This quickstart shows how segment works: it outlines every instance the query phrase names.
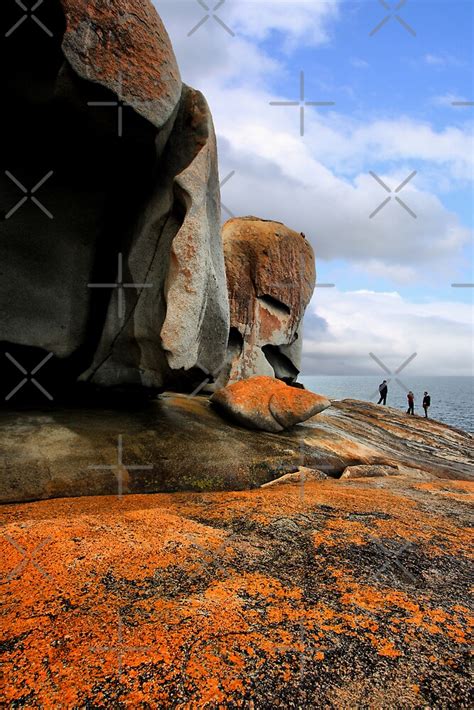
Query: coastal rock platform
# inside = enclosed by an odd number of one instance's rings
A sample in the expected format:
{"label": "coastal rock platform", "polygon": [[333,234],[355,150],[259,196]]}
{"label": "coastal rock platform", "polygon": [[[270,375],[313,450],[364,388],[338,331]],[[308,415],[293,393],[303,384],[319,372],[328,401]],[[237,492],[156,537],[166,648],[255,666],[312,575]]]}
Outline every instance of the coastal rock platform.
{"label": "coastal rock platform", "polygon": [[[0,513],[1,647],[7,684],[0,695],[1,707],[238,708],[469,707],[469,630],[474,621],[469,599],[472,558],[472,436],[460,431],[388,408],[357,401],[333,402],[332,407],[289,432],[273,434],[231,426],[214,411],[207,398],[168,395],[142,409],[123,411],[97,409],[3,413],[0,439],[2,472]],[[257,487],[297,471],[294,484]],[[344,471],[358,471],[365,477],[341,477]]]}
{"label": "coastal rock platform", "polygon": [[398,410],[353,400],[334,402],[330,408],[289,431],[274,433],[251,431],[227,421],[214,410],[207,397],[189,397],[181,395],[165,395],[143,407],[120,409],[87,408],[83,409],[52,408],[39,411],[4,411],[0,413],[0,502],[16,502],[61,497],[188,491],[233,490],[252,489],[306,466],[338,479],[348,467],[370,465],[380,466],[396,475],[425,480],[433,478],[474,479],[474,440],[471,435],[431,420],[407,416]]}

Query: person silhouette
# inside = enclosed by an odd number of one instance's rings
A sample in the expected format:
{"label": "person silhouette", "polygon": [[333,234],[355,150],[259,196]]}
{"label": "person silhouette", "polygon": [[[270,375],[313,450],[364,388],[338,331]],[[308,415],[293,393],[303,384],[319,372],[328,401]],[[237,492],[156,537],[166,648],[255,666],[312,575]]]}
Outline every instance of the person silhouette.
{"label": "person silhouette", "polygon": [[381,404],[386,405],[387,396],[388,392],[388,387],[387,382],[388,381],[384,380],[383,381],[379,386],[379,390],[380,398],[377,404]]}
{"label": "person silhouette", "polygon": [[428,392],[426,391],[425,390],[423,400],[423,404],[422,404],[425,414],[425,418],[428,418],[428,410],[431,404],[431,398]]}
{"label": "person silhouette", "polygon": [[414,393],[410,390],[407,395],[408,405],[407,414],[415,415],[414,414]]}

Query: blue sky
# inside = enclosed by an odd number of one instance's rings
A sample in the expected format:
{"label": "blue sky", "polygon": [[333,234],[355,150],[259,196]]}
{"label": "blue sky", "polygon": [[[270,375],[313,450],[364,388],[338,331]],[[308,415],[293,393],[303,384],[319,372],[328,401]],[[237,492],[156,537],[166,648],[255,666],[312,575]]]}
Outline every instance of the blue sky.
{"label": "blue sky", "polygon": [[[451,282],[472,282],[474,107],[452,106],[452,101],[474,101],[472,65],[474,2],[408,0],[398,11],[386,9],[379,0],[319,2],[315,0],[228,0],[195,32],[188,34],[207,13],[197,0],[156,0],[155,4],[171,36],[184,81],[202,90],[211,105],[218,138],[221,177],[236,172],[222,189],[223,203],[236,215],[251,214],[276,219],[306,233],[315,249],[319,282],[336,283],[335,289],[317,289],[305,320],[305,374],[347,374],[374,371],[368,353],[378,347],[381,355],[397,365],[416,350],[419,354],[409,369],[415,375],[418,368],[429,374],[472,374],[472,289],[452,289]],[[269,102],[297,100],[301,71],[305,77],[305,100],[335,102],[334,106],[305,108],[305,134],[300,136],[298,107],[271,106]],[[369,216],[388,194],[370,174],[373,170],[392,190],[416,170],[416,174],[398,195],[417,216],[416,220],[393,199],[371,220]],[[370,33],[388,15],[390,19],[371,37]]]}
{"label": "blue sky", "polygon": [[[380,3],[364,0],[360,2],[343,1],[339,17],[333,28],[333,39],[316,51],[305,46],[294,50],[289,58],[284,49],[284,32],[273,32],[264,45],[267,51],[286,63],[287,71],[275,79],[275,92],[297,98],[297,74],[301,67],[311,67],[305,74],[306,99],[332,100],[336,102],[335,111],[358,117],[361,121],[405,116],[430,125],[435,131],[442,132],[448,125],[470,130],[474,124],[474,107],[453,107],[450,100],[474,99],[473,75],[474,1],[451,2],[426,0],[407,3],[398,13],[416,33],[416,38],[396,21]],[[466,227],[474,228],[472,179],[435,190],[447,208],[455,212]],[[418,287],[416,283],[405,286],[404,292],[420,298],[435,297],[441,284],[423,284]],[[472,244],[467,244],[464,249],[464,266],[458,273],[460,281],[472,281]],[[339,261],[324,268],[330,282],[341,273],[346,263]],[[377,172],[396,165],[398,161],[379,160],[374,152],[371,169]],[[348,279],[346,274],[344,279],[346,286],[362,288],[368,285],[355,275]],[[464,289],[449,294],[455,300],[469,302],[472,296]],[[409,167],[417,170],[423,179],[424,161],[415,158]],[[371,287],[386,288],[391,285],[387,279],[371,279]],[[369,33],[387,16],[392,18],[370,38]]]}

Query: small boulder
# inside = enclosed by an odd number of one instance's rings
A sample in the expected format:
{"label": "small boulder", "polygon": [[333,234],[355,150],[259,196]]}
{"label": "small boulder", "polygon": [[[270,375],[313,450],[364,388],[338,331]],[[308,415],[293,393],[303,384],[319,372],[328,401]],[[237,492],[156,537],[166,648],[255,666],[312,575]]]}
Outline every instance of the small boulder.
{"label": "small boulder", "polygon": [[303,484],[312,481],[320,481],[325,480],[329,477],[325,473],[317,469],[312,469],[305,467],[299,467],[298,472],[288,473],[283,475],[278,478],[260,485],[264,488],[286,484]]}
{"label": "small boulder", "polygon": [[287,385],[281,381],[267,376],[256,376],[229,385],[219,390],[212,395],[211,402],[220,410],[242,425],[252,429],[258,429],[270,432],[280,432],[308,419],[326,409],[330,406],[330,401],[325,397],[305,390],[301,390]]}
{"label": "small boulder", "polygon": [[382,477],[398,475],[399,471],[397,466],[374,464],[363,464],[361,465],[347,466],[341,476],[341,479],[347,479],[371,477]]}

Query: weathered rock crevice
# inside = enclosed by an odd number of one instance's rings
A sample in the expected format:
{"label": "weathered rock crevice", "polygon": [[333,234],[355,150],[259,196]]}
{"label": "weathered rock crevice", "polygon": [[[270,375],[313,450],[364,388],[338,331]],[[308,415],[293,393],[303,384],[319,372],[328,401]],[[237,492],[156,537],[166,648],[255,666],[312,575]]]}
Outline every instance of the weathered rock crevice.
{"label": "weathered rock crevice", "polygon": [[288,315],[290,315],[291,311],[290,307],[278,299],[268,294],[263,294],[256,297],[263,303],[278,311],[278,310],[282,311]]}
{"label": "weathered rock crevice", "polygon": [[289,357],[284,354],[279,347],[272,345],[262,345],[262,350],[267,360],[273,369],[276,377],[284,381],[294,382],[297,378],[300,371],[294,364]]}

